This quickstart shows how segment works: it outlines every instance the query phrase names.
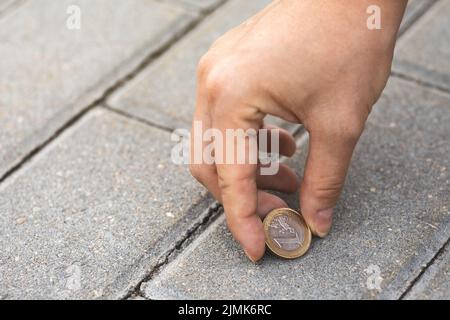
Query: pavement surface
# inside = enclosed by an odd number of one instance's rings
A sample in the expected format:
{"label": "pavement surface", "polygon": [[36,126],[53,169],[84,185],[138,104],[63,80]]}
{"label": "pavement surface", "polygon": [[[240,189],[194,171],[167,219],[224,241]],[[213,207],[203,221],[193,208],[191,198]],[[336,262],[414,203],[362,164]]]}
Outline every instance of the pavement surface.
{"label": "pavement surface", "polygon": [[[450,299],[450,43],[450,0],[411,0],[401,30],[391,78],[385,91],[370,117],[366,130],[356,150],[343,195],[336,209],[335,223],[329,237],[323,240],[315,239],[307,256],[294,261],[283,261],[269,254],[257,265],[250,263],[226,229],[222,209],[190,175],[186,166],[173,164],[170,153],[176,142],[172,130],[189,127],[195,103],[195,73],[197,61],[216,38],[268,4],[270,0],[93,0],[0,0],[0,189],[0,299],[220,299]],[[301,175],[308,147],[308,135],[298,126],[271,119],[292,131],[298,140],[297,154],[288,161]],[[81,12],[80,29],[70,23],[70,18],[76,8]],[[296,196],[283,195],[293,208],[299,207]]]}

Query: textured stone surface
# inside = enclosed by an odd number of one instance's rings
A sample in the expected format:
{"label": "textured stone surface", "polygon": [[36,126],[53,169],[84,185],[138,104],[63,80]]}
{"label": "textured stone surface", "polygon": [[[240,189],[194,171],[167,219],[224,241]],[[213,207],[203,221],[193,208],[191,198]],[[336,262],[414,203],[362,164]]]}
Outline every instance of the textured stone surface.
{"label": "textured stone surface", "polygon": [[406,296],[406,299],[423,299],[427,300],[431,299],[436,300],[450,300],[450,252],[448,244],[446,248],[443,252],[426,271],[412,289]]}
{"label": "textured stone surface", "polygon": [[400,33],[402,33],[412,25],[415,21],[418,18],[425,12],[426,12],[429,7],[434,4],[437,0],[409,0],[406,12],[400,29]]}
{"label": "textured stone surface", "polygon": [[0,0],[0,14],[15,1],[13,0]]}
{"label": "textured stone surface", "polygon": [[[32,149],[44,141],[76,113],[103,95],[104,90],[133,70],[145,56],[159,48],[171,38],[192,19],[191,15],[187,16],[181,9],[158,2],[147,0],[94,0],[40,0],[28,1],[13,14],[9,14],[0,20],[0,135],[0,177]],[[81,12],[81,30],[70,30],[66,27],[67,9],[71,4],[80,6]]]}
{"label": "textured stone surface", "polygon": [[[10,299],[73,298],[119,297],[144,277],[144,271],[150,271],[163,253],[174,246],[176,242],[206,209],[204,200],[205,190],[193,180],[185,167],[173,165],[170,158],[171,142],[169,133],[142,124],[110,112],[101,110],[92,112],[80,123],[66,132],[19,173],[0,186],[0,288],[0,296]],[[81,282],[78,288],[76,282],[78,275]]]}
{"label": "textured stone surface", "polygon": [[12,3],[17,2],[19,1],[15,0],[0,0],[0,10],[1,10],[11,5]]}
{"label": "textured stone surface", "polygon": [[133,81],[112,97],[108,104],[114,107],[162,126],[172,128],[190,127],[195,106],[196,78],[196,70],[197,64],[202,55],[206,52],[214,40],[227,31],[255,13],[269,3],[269,0],[248,1],[244,2],[235,0],[226,4],[205,21],[201,25],[155,63],[145,70]]}
{"label": "textured stone surface", "polygon": [[450,1],[443,0],[438,2],[403,35],[397,45],[396,55],[395,53],[394,71],[437,86],[450,90],[450,47],[447,40],[450,39],[450,25],[448,21],[450,14]]}
{"label": "textured stone surface", "polygon": [[[278,298],[314,299],[357,298],[399,298],[420,272],[450,237],[449,187],[450,147],[448,140],[450,133],[450,96],[400,80],[391,79],[387,90],[372,114],[364,134],[356,150],[343,195],[335,211],[335,222],[331,234],[324,240],[314,240],[309,253],[303,258],[293,261],[283,261],[268,254],[260,265],[252,265],[232,239],[222,219],[218,220],[183,253],[156,277],[142,287],[147,298]],[[381,291],[370,290],[371,277],[370,268],[375,271],[379,268],[383,280],[380,285]],[[306,154],[306,147],[301,147],[291,164],[301,172]],[[291,206],[298,207],[297,201],[294,197],[289,200]]]}

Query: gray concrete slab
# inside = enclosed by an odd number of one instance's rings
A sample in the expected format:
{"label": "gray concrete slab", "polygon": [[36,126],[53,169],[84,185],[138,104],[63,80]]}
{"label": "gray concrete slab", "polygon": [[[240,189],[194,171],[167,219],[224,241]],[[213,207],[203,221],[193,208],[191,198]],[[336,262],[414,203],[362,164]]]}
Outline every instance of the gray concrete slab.
{"label": "gray concrete slab", "polygon": [[437,0],[409,0],[403,21],[400,29],[400,33],[402,33],[406,31],[415,21],[427,11]]}
{"label": "gray concrete slab", "polygon": [[0,0],[0,13],[6,8],[12,4],[12,3],[16,1],[14,0]]}
{"label": "gray concrete slab", "polygon": [[6,16],[13,13],[15,11],[28,0],[0,0],[0,19],[2,19]]}
{"label": "gray concrete slab", "polygon": [[[84,0],[41,0],[39,1],[28,1],[13,14],[6,15],[0,22],[0,128],[0,177],[33,149],[47,139],[59,128],[75,114],[103,95],[105,90],[136,68],[145,57],[159,49],[192,21],[194,17],[185,13],[182,9],[156,1],[146,0],[98,0],[94,1]],[[81,11],[81,30],[67,28],[70,16],[67,12],[69,5],[77,5]]]}
{"label": "gray concrete slab", "polygon": [[450,14],[450,1],[442,0],[437,3],[422,17],[402,36],[397,45],[393,70],[398,73],[402,74],[415,79],[420,82],[425,82],[448,91],[450,90],[450,47],[447,42],[450,37],[450,25],[447,20]]}
{"label": "gray concrete slab", "polygon": [[97,110],[90,113],[37,156],[32,162],[0,186],[0,289],[0,296],[9,299],[81,299],[122,297],[146,275],[197,223],[207,215],[208,206],[212,201],[205,200],[205,191],[190,175],[186,167],[174,165],[169,154],[174,143],[170,140],[170,134],[104,110]]}
{"label": "gray concrete slab", "polygon": [[[391,79],[386,91],[372,113],[365,132],[356,150],[343,195],[335,210],[335,222],[331,234],[324,240],[314,240],[309,253],[302,258],[294,261],[283,261],[268,254],[258,266],[251,264],[233,240],[224,223],[223,218],[218,220],[177,258],[151,280],[141,287],[146,298],[243,299],[318,299],[355,298],[374,299],[379,298],[398,299],[450,237],[449,189],[450,185],[450,145],[448,141],[450,134],[450,96],[399,79]],[[290,164],[301,173],[304,164],[307,146],[301,146]],[[296,197],[287,199],[292,207],[297,208],[298,204]]]}
{"label": "gray concrete slab", "polygon": [[2,8],[9,5],[11,3],[15,1],[16,0],[0,0],[0,8]]}
{"label": "gray concrete slab", "polygon": [[406,299],[440,300],[450,300],[450,252],[448,244],[440,256],[439,255],[430,267],[426,271],[412,288],[410,292],[406,295]]}
{"label": "gray concrete slab", "polygon": [[[219,36],[257,12],[271,1],[267,0],[247,1],[245,2],[234,0],[226,4],[215,12],[194,31],[188,35],[156,62],[143,71],[137,78],[111,97],[107,104],[113,107],[162,126],[174,129],[190,127],[195,106],[196,78],[196,70],[198,61],[211,45]],[[271,119],[272,123],[284,125],[281,121],[275,121]]]}

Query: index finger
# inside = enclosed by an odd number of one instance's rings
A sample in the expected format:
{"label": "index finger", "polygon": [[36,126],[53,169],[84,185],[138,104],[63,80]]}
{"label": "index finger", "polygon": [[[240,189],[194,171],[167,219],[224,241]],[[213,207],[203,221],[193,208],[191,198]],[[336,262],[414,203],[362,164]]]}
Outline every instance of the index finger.
{"label": "index finger", "polygon": [[[236,117],[235,112],[233,116],[220,117],[220,120],[216,124],[213,118],[213,126],[219,129],[225,137],[221,155],[216,149],[216,161],[219,157],[221,161],[217,161],[216,165],[220,188],[228,226],[235,239],[240,243],[248,257],[254,262],[260,260],[264,254],[265,250],[265,238],[263,226],[261,220],[257,214],[258,194],[256,179],[258,167],[254,160],[255,155],[257,160],[258,152],[256,135],[262,124],[258,119],[245,119],[245,117]],[[244,130],[244,144],[238,142],[238,138],[231,140],[231,133],[235,133],[237,138]],[[238,163],[238,157],[245,159],[244,163]],[[231,160],[230,153],[235,153]]]}

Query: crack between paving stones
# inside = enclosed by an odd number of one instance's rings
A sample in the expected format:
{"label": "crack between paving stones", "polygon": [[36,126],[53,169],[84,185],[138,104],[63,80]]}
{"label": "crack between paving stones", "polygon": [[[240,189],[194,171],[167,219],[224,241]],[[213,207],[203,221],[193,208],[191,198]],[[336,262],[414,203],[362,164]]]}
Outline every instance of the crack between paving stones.
{"label": "crack between paving stones", "polygon": [[128,292],[124,296],[119,299],[123,300],[127,300],[134,297],[140,297],[146,299],[144,295],[141,291],[142,284],[151,280],[161,269],[172,261],[190,244],[209,226],[220,216],[223,211],[223,207],[218,202],[214,202],[209,207],[204,215],[198,222],[194,224],[177,240],[173,246],[164,253],[162,255],[158,261],[146,275]]}
{"label": "crack between paving stones", "polygon": [[164,126],[155,122],[152,122],[144,118],[137,116],[131,114],[125,111],[113,108],[106,103],[101,104],[99,107],[119,115],[126,118],[130,119],[148,126],[152,127],[171,133],[175,130],[169,127],[165,126]]}
{"label": "crack between paving stones", "polygon": [[189,2],[189,0],[180,0],[182,1],[176,0],[153,0],[155,1],[171,5],[175,5],[179,7],[181,7],[187,10],[197,10],[201,12],[202,13],[208,13],[216,9],[223,4],[229,0],[218,0],[218,2],[208,7],[204,7],[198,4],[195,4],[195,2]]}
{"label": "crack between paving stones", "polygon": [[41,143],[36,146],[24,156],[14,165],[8,170],[0,177],[0,184],[2,183],[12,175],[18,171],[27,163],[32,159],[53,141],[59,137],[65,130],[71,127],[81,119],[85,115],[94,108],[98,102],[96,101],[90,105],[77,114],[69,120],[61,127],[54,132],[50,137],[46,139]]}
{"label": "crack between paving stones", "polygon": [[[139,73],[165,53],[181,39],[187,35],[197,27],[203,20],[221,7],[226,1],[211,10],[206,12],[200,12],[197,18],[195,18],[170,39],[159,48],[145,57],[135,68],[126,75],[117,81],[104,91],[102,95],[87,106],[82,109],[68,120],[44,141],[38,144],[22,157],[9,169],[2,175],[0,177],[0,185],[4,182],[12,175],[21,169],[24,165],[30,161],[39,153],[60,136],[61,134],[74,125],[93,109],[105,103],[110,96],[118,90],[122,88],[136,77]],[[18,4],[24,3],[28,0],[19,0]]]}
{"label": "crack between paving stones", "polygon": [[397,78],[416,84],[429,89],[433,89],[446,94],[450,94],[450,89],[434,84],[421,80],[409,75],[404,74],[400,72],[392,71],[390,76]]}
{"label": "crack between paving stones", "polygon": [[425,273],[431,265],[433,265],[436,260],[443,255],[444,251],[445,251],[446,247],[450,245],[450,237],[444,244],[437,252],[428,263],[424,266],[420,272],[410,283],[404,292],[400,295],[399,300],[403,300],[406,296],[420,280]]}

